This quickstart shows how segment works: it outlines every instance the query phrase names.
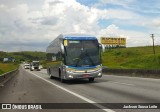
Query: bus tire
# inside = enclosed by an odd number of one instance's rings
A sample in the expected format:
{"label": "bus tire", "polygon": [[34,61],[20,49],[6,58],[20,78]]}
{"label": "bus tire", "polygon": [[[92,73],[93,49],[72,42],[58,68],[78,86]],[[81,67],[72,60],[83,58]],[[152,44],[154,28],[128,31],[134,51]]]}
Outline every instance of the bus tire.
{"label": "bus tire", "polygon": [[89,78],[89,82],[93,82],[94,80],[94,78]]}
{"label": "bus tire", "polygon": [[49,71],[48,71],[50,79],[53,79],[53,76],[51,74],[50,68]]}
{"label": "bus tire", "polygon": [[64,83],[65,83],[65,79],[62,79],[61,77],[61,82]]}
{"label": "bus tire", "polygon": [[50,73],[49,75],[50,79],[53,79],[53,77]]}
{"label": "bus tire", "polygon": [[60,74],[59,76],[60,80],[62,83],[65,83],[65,79],[62,78]]}
{"label": "bus tire", "polygon": [[61,82],[64,83],[65,83],[65,79],[62,78],[61,73],[61,69],[59,67],[59,77]]}

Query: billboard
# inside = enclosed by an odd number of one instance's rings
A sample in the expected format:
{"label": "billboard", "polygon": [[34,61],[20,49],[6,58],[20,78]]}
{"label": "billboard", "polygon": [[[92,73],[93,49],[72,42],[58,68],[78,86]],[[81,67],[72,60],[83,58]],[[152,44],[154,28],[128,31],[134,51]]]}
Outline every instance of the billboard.
{"label": "billboard", "polygon": [[113,45],[126,46],[126,38],[117,38],[105,37],[101,37],[101,44],[108,45]]}

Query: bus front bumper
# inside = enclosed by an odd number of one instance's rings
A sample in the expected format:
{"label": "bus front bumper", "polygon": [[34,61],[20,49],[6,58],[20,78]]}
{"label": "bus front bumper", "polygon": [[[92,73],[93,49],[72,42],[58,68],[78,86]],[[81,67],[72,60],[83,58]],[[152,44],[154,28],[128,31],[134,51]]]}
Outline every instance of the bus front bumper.
{"label": "bus front bumper", "polygon": [[64,79],[68,80],[73,79],[82,79],[91,78],[95,78],[102,77],[102,69],[99,69],[99,70],[91,72],[86,72],[88,73],[84,72],[79,73],[75,72],[72,72],[66,71],[66,73],[63,78]]}

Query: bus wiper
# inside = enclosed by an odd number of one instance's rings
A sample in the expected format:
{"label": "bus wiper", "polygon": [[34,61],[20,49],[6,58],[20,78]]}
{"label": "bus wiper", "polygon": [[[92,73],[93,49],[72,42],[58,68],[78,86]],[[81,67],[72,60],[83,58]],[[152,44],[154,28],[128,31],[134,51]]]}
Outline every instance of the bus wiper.
{"label": "bus wiper", "polygon": [[95,64],[89,55],[88,54],[86,49],[85,55],[88,56],[93,66],[95,66]]}
{"label": "bus wiper", "polygon": [[[85,54],[89,59],[93,66],[95,66],[94,62],[93,61],[89,55],[88,54],[86,49]],[[76,64],[75,66],[77,67],[79,63],[82,58],[82,56],[84,59],[84,56],[83,56],[82,55],[82,51],[78,58],[79,59]]]}
{"label": "bus wiper", "polygon": [[82,56],[82,51],[78,58],[78,60],[76,64],[76,68],[77,67],[80,61]]}

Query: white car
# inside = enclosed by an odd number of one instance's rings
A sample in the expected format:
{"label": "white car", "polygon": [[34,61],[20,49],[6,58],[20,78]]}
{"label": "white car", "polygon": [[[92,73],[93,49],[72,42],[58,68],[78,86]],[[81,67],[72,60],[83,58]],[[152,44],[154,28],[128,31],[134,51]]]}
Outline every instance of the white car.
{"label": "white car", "polygon": [[41,65],[39,65],[39,69],[43,69],[43,66]]}
{"label": "white car", "polygon": [[30,64],[24,64],[24,68],[26,69],[30,69]]}

